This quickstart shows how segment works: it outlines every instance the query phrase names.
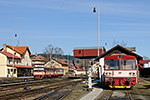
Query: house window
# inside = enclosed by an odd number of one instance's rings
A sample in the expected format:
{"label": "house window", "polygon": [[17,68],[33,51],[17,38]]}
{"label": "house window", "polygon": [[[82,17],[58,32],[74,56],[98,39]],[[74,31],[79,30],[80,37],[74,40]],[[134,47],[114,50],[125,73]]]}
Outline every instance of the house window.
{"label": "house window", "polygon": [[14,69],[14,74],[16,74],[16,69]]}
{"label": "house window", "polygon": [[10,62],[10,58],[8,61],[9,65],[11,61]]}
{"label": "house window", "polygon": [[10,69],[7,69],[7,73],[10,74]]}
{"label": "house window", "polygon": [[18,66],[18,59],[16,62]]}

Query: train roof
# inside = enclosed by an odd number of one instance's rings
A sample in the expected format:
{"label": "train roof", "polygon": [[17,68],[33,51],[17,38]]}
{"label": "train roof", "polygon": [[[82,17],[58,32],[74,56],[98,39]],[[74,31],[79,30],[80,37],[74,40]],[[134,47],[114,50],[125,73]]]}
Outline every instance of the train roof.
{"label": "train roof", "polygon": [[97,61],[101,58],[108,56],[109,56],[114,53],[118,52],[125,53],[127,55],[135,56],[137,59],[139,61],[143,59],[144,58],[139,55],[131,51],[126,48],[123,47],[119,45],[118,45],[112,48],[106,52],[102,54],[96,58],[95,57],[95,61]]}

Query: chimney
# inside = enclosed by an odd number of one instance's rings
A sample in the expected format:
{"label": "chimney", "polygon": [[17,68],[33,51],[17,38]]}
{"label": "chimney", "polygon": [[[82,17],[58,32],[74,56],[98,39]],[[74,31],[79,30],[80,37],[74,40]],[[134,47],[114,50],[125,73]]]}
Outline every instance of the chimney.
{"label": "chimney", "polygon": [[4,44],[3,45],[3,51],[7,51],[7,47],[6,46],[8,45]]}
{"label": "chimney", "polygon": [[37,52],[35,55],[36,56],[38,56]]}

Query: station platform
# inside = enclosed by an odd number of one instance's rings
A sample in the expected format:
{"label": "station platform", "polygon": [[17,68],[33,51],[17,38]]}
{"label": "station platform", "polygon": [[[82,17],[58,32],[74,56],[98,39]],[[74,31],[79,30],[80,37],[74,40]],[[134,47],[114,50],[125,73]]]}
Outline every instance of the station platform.
{"label": "station platform", "polygon": [[80,99],[81,100],[93,100],[104,90],[101,88],[97,87],[93,87],[93,90],[89,93]]}

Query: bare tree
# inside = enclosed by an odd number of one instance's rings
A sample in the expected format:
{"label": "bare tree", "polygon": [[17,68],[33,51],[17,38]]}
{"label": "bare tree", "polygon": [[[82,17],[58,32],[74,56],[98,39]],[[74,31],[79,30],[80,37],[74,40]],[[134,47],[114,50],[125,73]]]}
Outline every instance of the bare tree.
{"label": "bare tree", "polygon": [[49,62],[53,57],[54,51],[54,47],[52,45],[48,45],[46,48],[45,46],[44,53],[46,56],[46,57],[48,60]]}
{"label": "bare tree", "polygon": [[55,49],[54,47],[55,58],[60,58],[58,57],[62,56],[63,52],[61,48],[57,47]]}
{"label": "bare tree", "polygon": [[124,47],[127,45],[127,42],[125,42],[122,40],[121,44],[118,40],[117,42],[114,38],[112,45],[113,46],[119,44]]}
{"label": "bare tree", "polygon": [[82,64],[81,68],[85,70],[86,71],[86,75],[89,68],[91,65],[90,66],[90,61],[87,59],[85,59],[82,63]]}
{"label": "bare tree", "polygon": [[58,57],[57,58],[61,56],[63,53],[62,49],[57,47],[51,46],[53,45],[47,45],[49,46],[45,47],[44,51],[43,49],[46,59],[47,57],[48,61],[51,61],[54,57]]}

